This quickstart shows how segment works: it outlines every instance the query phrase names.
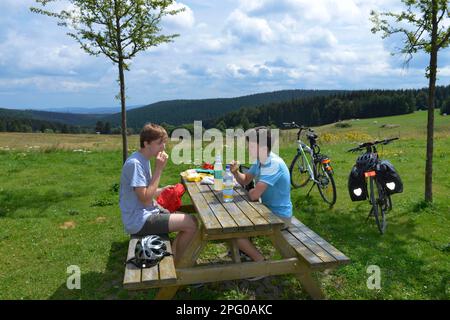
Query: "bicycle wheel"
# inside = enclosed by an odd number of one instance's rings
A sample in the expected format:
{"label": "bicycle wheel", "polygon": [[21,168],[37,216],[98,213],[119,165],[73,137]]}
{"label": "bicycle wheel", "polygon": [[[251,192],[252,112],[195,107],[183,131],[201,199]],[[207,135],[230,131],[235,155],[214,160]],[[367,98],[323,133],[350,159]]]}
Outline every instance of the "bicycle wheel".
{"label": "bicycle wheel", "polygon": [[[374,187],[374,178],[370,176],[370,199],[372,206],[371,213],[373,213],[378,228],[380,233],[384,234],[386,226],[386,218],[385,214],[387,210],[387,199],[384,194],[384,192],[381,185],[376,181]],[[377,190],[377,198],[375,195],[375,186]]]}
{"label": "bicycle wheel", "polygon": [[305,186],[310,180],[310,175],[307,169],[307,164],[306,166],[305,160],[301,153],[297,153],[292,162],[289,169],[290,172],[291,184],[294,188],[299,188]]}
{"label": "bicycle wheel", "polygon": [[318,180],[317,186],[320,194],[324,201],[330,205],[331,208],[335,204],[337,196],[336,193],[336,188],[334,180],[333,175],[326,170],[323,165],[318,165],[316,180]]}

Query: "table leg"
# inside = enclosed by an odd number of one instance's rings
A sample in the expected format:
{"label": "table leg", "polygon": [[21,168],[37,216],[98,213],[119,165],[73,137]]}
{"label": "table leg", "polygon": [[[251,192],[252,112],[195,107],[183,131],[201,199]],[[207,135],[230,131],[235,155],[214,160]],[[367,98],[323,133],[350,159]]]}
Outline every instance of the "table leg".
{"label": "table leg", "polygon": [[234,263],[241,263],[241,259],[240,257],[238,244],[236,239],[232,239],[228,241],[231,253],[231,256]]}
{"label": "table leg", "polygon": [[321,300],[325,299],[325,297],[322,291],[317,283],[313,278],[311,273],[312,272],[308,270],[297,274],[295,276],[300,282],[305,291],[315,300]]}
{"label": "table leg", "polygon": [[[298,273],[293,275],[299,280],[301,284],[303,289],[314,299],[325,299],[325,297],[317,282],[313,279],[311,271],[306,264],[303,263],[298,266]],[[296,252],[283,237],[280,230],[276,230],[271,237],[271,240],[274,246],[281,254],[285,258],[298,257]]]}
{"label": "table leg", "polygon": [[[196,233],[194,237],[191,241],[179,263],[177,263],[175,267],[182,268],[194,266],[201,251],[206,243],[202,238],[202,233],[200,228]],[[155,298],[157,300],[168,300],[173,298],[180,287],[178,286],[172,286],[170,287],[164,287],[159,290]]]}

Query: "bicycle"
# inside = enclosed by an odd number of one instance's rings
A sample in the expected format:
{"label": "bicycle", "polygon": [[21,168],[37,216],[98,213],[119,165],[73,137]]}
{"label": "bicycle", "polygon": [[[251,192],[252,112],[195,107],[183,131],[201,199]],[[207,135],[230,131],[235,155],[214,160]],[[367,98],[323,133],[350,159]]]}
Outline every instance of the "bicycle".
{"label": "bicycle", "polygon": [[[284,126],[288,128],[298,128],[297,137],[297,144],[298,142],[297,152],[289,168],[291,183],[294,189],[303,187],[307,185],[309,181],[313,181],[313,184],[307,194],[308,195],[316,184],[322,199],[332,207],[336,202],[336,188],[333,176],[333,171],[329,157],[320,153],[320,148],[317,142],[318,136],[313,129],[306,127],[297,125],[294,121],[290,123],[283,123]],[[303,131],[307,132],[306,136],[309,141],[310,146],[307,146],[300,138]]]}
{"label": "bicycle", "polygon": [[[362,143],[357,147],[348,150],[348,152],[357,152],[365,149],[367,151],[358,157],[355,165],[350,173],[348,186],[350,195],[352,201],[358,201],[365,200],[369,195],[369,200],[371,207],[369,214],[366,221],[373,215],[380,233],[384,234],[387,225],[386,218],[386,213],[392,209],[392,203],[391,194],[395,193],[402,192],[403,188],[400,178],[391,164],[386,160],[380,160],[378,154],[376,146],[379,144],[386,145],[399,138],[397,137],[388,139]],[[369,182],[369,190],[367,190],[367,179]],[[375,186],[377,191],[377,197],[375,194]]]}

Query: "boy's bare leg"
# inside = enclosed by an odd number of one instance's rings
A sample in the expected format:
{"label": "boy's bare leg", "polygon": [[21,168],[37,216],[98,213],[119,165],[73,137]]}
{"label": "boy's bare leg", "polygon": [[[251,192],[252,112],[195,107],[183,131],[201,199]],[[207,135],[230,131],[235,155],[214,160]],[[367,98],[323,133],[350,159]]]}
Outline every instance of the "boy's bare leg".
{"label": "boy's bare leg", "polygon": [[193,238],[197,229],[197,224],[196,220],[192,215],[180,213],[170,214],[169,223],[169,232],[178,232],[173,244],[173,251],[175,259],[176,264],[182,256],[187,247]]}
{"label": "boy's bare leg", "polygon": [[241,239],[237,239],[237,243],[240,250],[247,254],[253,261],[262,261],[264,260],[264,256],[260,253],[250,240],[246,238],[239,238]]}

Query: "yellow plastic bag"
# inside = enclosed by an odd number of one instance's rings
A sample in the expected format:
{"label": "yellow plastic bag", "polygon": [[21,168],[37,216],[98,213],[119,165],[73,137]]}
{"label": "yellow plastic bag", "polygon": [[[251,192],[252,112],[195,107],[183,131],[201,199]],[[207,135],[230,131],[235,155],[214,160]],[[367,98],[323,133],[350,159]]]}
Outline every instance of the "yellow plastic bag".
{"label": "yellow plastic bag", "polygon": [[212,176],[212,175],[205,173],[198,173],[194,170],[196,169],[190,169],[180,173],[180,175],[190,182],[199,182],[206,176]]}

